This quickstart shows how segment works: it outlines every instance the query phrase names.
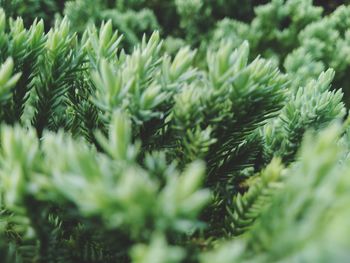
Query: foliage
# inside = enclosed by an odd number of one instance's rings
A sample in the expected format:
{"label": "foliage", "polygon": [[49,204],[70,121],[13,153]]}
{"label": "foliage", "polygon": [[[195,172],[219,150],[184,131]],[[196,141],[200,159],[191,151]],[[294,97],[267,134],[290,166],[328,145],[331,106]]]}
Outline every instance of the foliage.
{"label": "foliage", "polygon": [[18,17],[16,16],[22,17],[26,26],[31,25],[36,18],[40,18],[44,20],[47,26],[48,27],[52,25],[53,19],[56,13],[62,11],[64,7],[65,1],[51,0],[0,0],[0,5],[6,12],[8,16]]}
{"label": "foliage", "polygon": [[[338,5],[332,2],[334,6],[341,5],[332,12],[325,16],[321,15],[324,11],[322,7],[314,5],[312,0],[305,1],[295,0],[274,0],[269,3],[259,6],[255,8],[255,18],[248,24],[232,19],[227,18],[218,22],[216,28],[213,33],[214,40],[212,45],[216,45],[223,38],[233,42],[235,46],[239,46],[244,40],[249,40],[252,49],[252,53],[254,57],[259,54],[272,59],[278,64],[282,65],[291,78],[296,90],[300,86],[304,86],[311,80],[317,78],[322,71],[332,68],[336,71],[335,80],[335,84],[337,88],[343,88],[347,98],[349,81],[347,75],[347,71],[349,67],[349,42],[348,25],[349,7],[342,5],[342,0]],[[331,8],[325,3],[314,3],[324,5],[326,9]],[[346,98],[346,104],[350,103]]]}
{"label": "foliage", "polygon": [[347,228],[348,199],[349,174],[348,146],[342,142],[341,135],[343,131],[338,123],[333,125],[318,135],[308,133],[298,156],[299,161],[293,164],[284,175],[283,188],[276,192],[269,207],[263,211],[257,223],[247,235],[233,242],[228,242],[217,247],[216,250],[204,255],[201,262],[270,262],[279,261],[283,262],[298,261],[312,262],[317,261],[347,261],[349,242]]}
{"label": "foliage", "polygon": [[[350,7],[341,6],[333,13],[321,20],[310,24],[304,30],[300,32],[299,36],[300,46],[289,55],[285,61],[285,68],[292,76],[296,76],[300,79],[299,83],[304,83],[323,70],[329,67],[335,68],[336,73],[335,80],[336,86],[343,88],[346,95],[348,95],[348,90],[347,88],[349,81],[346,73],[349,67],[349,60],[348,51],[350,47],[349,42],[349,34],[347,29],[349,24],[348,14],[350,13]],[[313,68],[310,73],[309,68]],[[307,62],[305,64],[305,57]]]}
{"label": "foliage", "polygon": [[266,143],[265,154],[265,158],[270,159],[275,155],[281,157],[285,162],[289,162],[293,160],[300,141],[305,131],[311,128],[318,130],[323,128],[328,125],[331,121],[337,119],[341,120],[344,116],[346,111],[342,99],[342,94],[341,90],[335,91],[330,91],[330,84],[334,76],[334,70],[329,70],[320,75],[318,79],[310,81],[305,87],[300,87],[296,94],[291,94],[291,98],[281,111],[280,116],[264,127],[263,135]]}
{"label": "foliage", "polygon": [[230,20],[226,19],[218,23],[217,28],[214,32],[214,38],[216,41],[223,38],[236,39],[234,41],[239,43],[246,39],[252,44],[252,48],[254,52],[254,57],[258,54],[262,54],[267,57],[271,57],[279,62],[284,59],[286,55],[298,46],[297,37],[300,31],[310,23],[321,19],[322,11],[321,7],[312,6],[312,0],[274,0],[266,4],[255,8],[255,16],[251,23],[247,24],[234,20]]}
{"label": "foliage", "polygon": [[160,263],[199,262],[287,262],[294,261],[317,262],[345,262],[349,257],[349,195],[350,119],[347,115],[347,81],[348,59],[348,7],[342,6],[327,15],[311,1],[292,0],[246,1],[176,0],[172,1],[144,0],[122,1],[2,1],[0,12],[0,246],[1,262],[9,263],[36,262],[40,263],[61,262],[105,263],[112,262]]}

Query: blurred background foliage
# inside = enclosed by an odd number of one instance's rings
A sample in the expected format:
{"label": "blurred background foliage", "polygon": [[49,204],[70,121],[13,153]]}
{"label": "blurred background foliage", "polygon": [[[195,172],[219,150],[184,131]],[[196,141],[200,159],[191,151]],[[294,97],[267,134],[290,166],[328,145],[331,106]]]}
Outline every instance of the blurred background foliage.
{"label": "blurred background foliage", "polygon": [[[165,40],[165,48],[170,53],[175,53],[184,42],[194,47],[199,47],[203,51],[198,53],[198,57],[203,57],[208,47],[215,45],[223,39],[228,39],[238,46],[245,40],[249,40],[251,47],[251,58],[260,54],[266,57],[274,59],[282,65],[287,55],[301,44],[298,38],[300,32],[310,23],[321,20],[327,15],[331,13],[341,5],[348,4],[349,0],[336,0],[332,1],[320,0],[269,0],[170,0],[166,1],[160,0],[75,0],[68,1],[60,0],[0,0],[0,5],[5,11],[8,16],[16,17],[21,16],[24,20],[24,24],[28,27],[37,18],[43,18],[46,31],[53,25],[56,18],[66,16],[70,19],[72,31],[82,33],[88,25],[94,24],[99,27],[103,21],[111,20],[114,28],[124,35],[123,47],[129,51],[139,42],[144,34],[149,35],[155,30],[160,31],[161,35]],[[317,71],[312,77],[317,76],[321,71]]]}
{"label": "blurred background foliage", "polygon": [[[202,45],[204,50],[212,41],[212,34],[215,40],[231,35],[237,38],[237,32],[244,33],[242,37],[256,43],[263,35],[266,43],[258,43],[253,57],[258,53],[264,53],[271,56],[277,53],[284,58],[297,44],[295,39],[299,31],[307,24],[315,20],[321,19],[321,9],[316,13],[301,15],[294,14],[294,10],[287,10],[282,6],[294,5],[288,2],[297,2],[304,7],[313,1],[297,1],[283,0],[279,1],[257,0],[170,0],[166,1],[160,0],[72,0],[68,1],[62,0],[0,0],[0,5],[5,11],[7,15],[14,17],[20,16],[24,18],[24,23],[27,27],[37,18],[43,18],[47,30],[53,25],[56,17],[67,15],[72,24],[72,30],[82,32],[88,24],[100,25],[102,21],[111,19],[114,27],[124,34],[125,40],[123,44],[127,50],[140,41],[144,33],[149,35],[155,30],[159,30],[164,38],[168,37],[166,45],[170,51],[174,51],[185,41],[196,47]],[[322,7],[325,15],[331,13],[340,5],[349,3],[349,0],[336,0],[332,1],[320,0],[314,0],[314,6]],[[270,37],[266,38],[266,31],[275,26],[282,31],[291,24],[291,32],[283,32],[283,36],[274,36],[280,41],[274,45],[278,50],[271,51],[271,44]],[[242,27],[242,22],[257,26],[254,31]],[[301,16],[301,20],[294,16]]]}

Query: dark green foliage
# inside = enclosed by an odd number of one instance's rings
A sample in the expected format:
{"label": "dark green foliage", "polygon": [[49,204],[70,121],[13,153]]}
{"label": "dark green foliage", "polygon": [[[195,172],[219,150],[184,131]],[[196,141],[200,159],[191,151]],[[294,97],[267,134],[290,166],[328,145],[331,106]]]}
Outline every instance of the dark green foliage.
{"label": "dark green foliage", "polygon": [[232,205],[227,207],[228,212],[227,221],[227,229],[228,235],[239,235],[246,232],[248,229],[260,215],[261,211],[263,211],[264,207],[270,203],[271,195],[273,195],[277,189],[281,187],[281,175],[283,167],[279,159],[275,159],[255,178],[253,178],[253,182],[249,184],[249,190],[242,195],[239,192],[233,199]]}
{"label": "dark green foliage", "polygon": [[105,1],[78,0],[74,1],[66,2],[65,14],[72,24],[74,31],[83,32],[87,25],[96,24],[100,24],[104,21],[109,20],[112,22],[114,28],[117,29],[125,35],[125,40],[124,44],[126,48],[130,49],[139,42],[144,33],[151,34],[154,30],[159,29],[159,26],[156,18],[153,12],[148,9],[143,9],[138,11],[130,9],[122,8],[121,10],[116,8],[108,8],[108,3]]}
{"label": "dark green foliage", "polygon": [[[297,76],[296,78],[300,79],[299,83],[303,84],[326,68],[331,67],[336,70],[335,80],[336,86],[344,89],[344,93],[348,98],[348,87],[349,81],[347,71],[349,68],[348,52],[349,48],[349,37],[348,30],[350,9],[349,7],[341,6],[333,13],[321,20],[310,24],[299,34],[300,46],[287,57],[285,61],[285,67],[292,77]],[[348,99],[346,99],[346,103],[348,104]],[[312,71],[308,69],[312,67]]]}
{"label": "dark green foliage", "polygon": [[279,63],[283,62],[286,55],[299,45],[297,39],[299,32],[307,26],[311,22],[320,20],[322,15],[322,7],[313,6],[312,0],[274,0],[264,5],[255,7],[255,18],[248,24],[233,20],[226,19],[219,22],[214,33],[214,44],[220,39],[224,38],[232,39],[236,44],[248,39],[252,46],[253,55],[262,54],[267,57],[273,58]]}
{"label": "dark green foliage", "polygon": [[298,155],[299,161],[293,164],[286,172],[282,181],[284,186],[280,190],[276,191],[270,205],[266,208],[251,230],[245,235],[235,241],[222,244],[213,252],[205,254],[200,262],[273,262],[278,261],[287,262],[296,261],[315,262],[322,261],[331,262],[335,261],[346,262],[348,255],[348,248],[349,244],[347,223],[348,205],[349,168],[348,151],[348,146],[340,141],[342,130],[338,125],[333,125],[315,137],[315,134],[308,134]]}
{"label": "dark green foliage", "polygon": [[55,14],[62,11],[64,7],[65,1],[53,0],[0,0],[0,7],[4,9],[8,16],[17,17],[23,17],[25,26],[30,26],[36,18],[40,18],[44,20],[48,29],[52,24]]}
{"label": "dark green foliage", "polygon": [[336,0],[332,1],[324,0],[314,0],[314,4],[320,6],[322,6],[327,14],[333,12],[337,7],[341,5],[345,5],[349,4],[349,1],[347,0]]}
{"label": "dark green foliage", "polygon": [[13,96],[9,98],[6,102],[4,100],[3,111],[3,120],[9,123],[14,123],[20,121],[24,109],[24,105],[29,95],[29,93],[33,86],[33,79],[38,70],[38,58],[40,53],[44,46],[45,38],[43,32],[43,21],[35,22],[27,31],[24,27],[22,19],[10,20],[9,22],[9,26],[6,26],[6,18],[4,13],[0,10],[1,36],[2,39],[0,44],[1,54],[1,62],[3,63],[7,57],[12,57],[14,61],[14,71],[22,74],[12,92]]}
{"label": "dark green foliage", "polygon": [[[332,1],[328,4],[317,3],[322,6],[315,6],[312,0],[305,1],[297,0],[274,0],[269,3],[259,6],[255,8],[256,17],[249,23],[245,23],[232,19],[227,18],[219,21],[213,35],[214,41],[210,44],[216,46],[223,37],[238,47],[245,40],[249,40],[252,49],[252,53],[254,57],[259,54],[272,59],[277,63],[283,66],[285,70],[290,76],[296,89],[300,86],[304,86],[311,80],[317,78],[322,71],[332,68],[336,71],[335,80],[335,86],[343,89],[347,98],[349,81],[347,71],[349,66],[348,57],[349,45],[348,41],[349,7]],[[337,7],[334,12],[324,14],[323,5],[327,11],[330,5]],[[348,99],[345,100],[346,104],[349,104]]]}
{"label": "dark green foliage", "polygon": [[263,1],[249,0],[244,2],[223,0],[218,1],[208,0],[193,0],[189,1],[177,0],[164,1],[160,0],[156,0],[146,1],[142,0],[132,1],[109,1],[105,0],[89,1],[76,0],[67,2],[64,13],[70,18],[75,29],[79,31],[83,31],[87,23],[99,23],[103,20],[111,19],[115,28],[119,30],[125,34],[127,48],[134,45],[141,39],[143,32],[149,33],[155,29],[159,30],[166,36],[185,39],[195,45],[199,45],[201,40],[205,39],[217,21],[225,17],[234,17],[248,22],[253,16],[253,9],[256,4],[266,3],[268,1]]}
{"label": "dark green foliage", "polygon": [[[58,24],[47,34],[46,51],[41,57],[37,83],[35,85],[35,89],[37,98],[34,106],[36,110],[35,115],[33,120],[33,124],[36,128],[40,137],[45,127],[54,130],[58,129],[61,117],[65,114],[65,107],[62,108],[62,98],[69,88],[69,84],[76,78],[76,73],[83,69],[83,63],[84,55],[77,45],[77,40],[75,35],[69,35],[69,26],[67,21],[64,20]],[[60,116],[54,116],[55,113],[62,115]]]}

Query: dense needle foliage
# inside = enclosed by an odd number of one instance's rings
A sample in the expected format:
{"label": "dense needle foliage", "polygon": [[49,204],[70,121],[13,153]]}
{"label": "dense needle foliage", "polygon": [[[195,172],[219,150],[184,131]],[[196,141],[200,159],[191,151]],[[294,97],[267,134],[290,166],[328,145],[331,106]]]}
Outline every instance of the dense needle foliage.
{"label": "dense needle foliage", "polygon": [[165,263],[196,262],[200,263],[263,262],[348,262],[350,257],[349,221],[350,201],[350,119],[347,115],[350,102],[350,30],[350,8],[345,1],[280,0],[265,1],[187,0],[152,0],[114,1],[0,0],[0,261],[6,263],[106,263],[110,262]]}

